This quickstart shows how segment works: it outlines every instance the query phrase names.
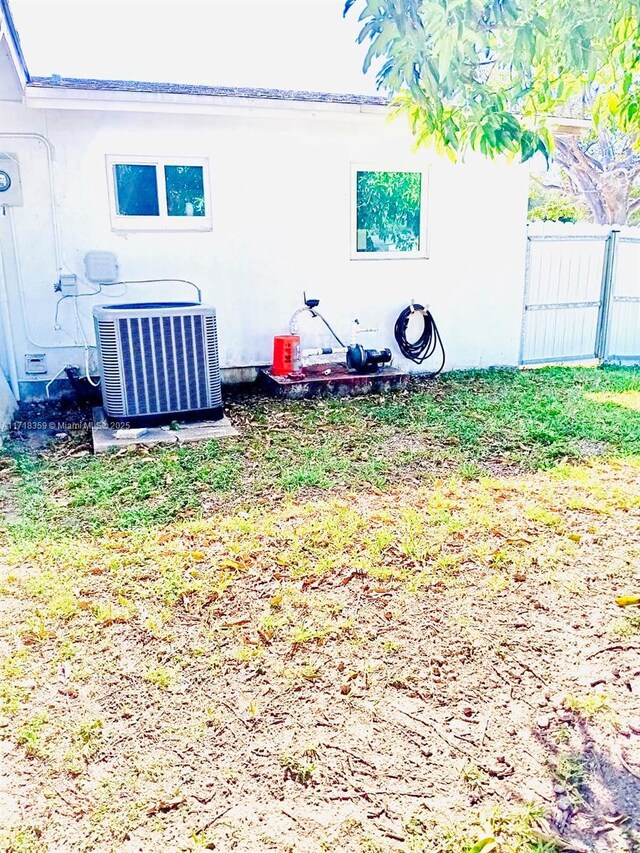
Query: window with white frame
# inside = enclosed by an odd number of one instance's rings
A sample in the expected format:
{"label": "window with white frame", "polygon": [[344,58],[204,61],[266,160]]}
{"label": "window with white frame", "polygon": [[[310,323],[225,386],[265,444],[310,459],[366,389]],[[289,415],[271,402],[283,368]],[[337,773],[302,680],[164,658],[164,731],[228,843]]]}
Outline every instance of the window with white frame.
{"label": "window with white frame", "polygon": [[427,194],[427,176],[424,170],[383,170],[355,165],[352,169],[352,216],[351,257],[355,259],[406,258],[427,258],[426,202]]}
{"label": "window with white frame", "polygon": [[108,177],[112,225],[117,230],[211,230],[211,215],[209,191],[208,164],[207,159],[177,158],[117,157],[109,156],[107,160]]}

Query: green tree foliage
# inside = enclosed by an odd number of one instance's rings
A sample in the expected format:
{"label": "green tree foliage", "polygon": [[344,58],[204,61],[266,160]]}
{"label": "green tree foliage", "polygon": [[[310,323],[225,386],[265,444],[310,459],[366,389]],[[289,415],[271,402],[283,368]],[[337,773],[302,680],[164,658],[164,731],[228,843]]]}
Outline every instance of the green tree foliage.
{"label": "green tree foliage", "polygon": [[384,244],[392,244],[398,251],[411,251],[419,246],[421,199],[421,174],[414,172],[358,171],[357,176],[357,229],[367,233],[367,251],[379,250],[373,241],[374,237]]}
{"label": "green tree foliage", "polygon": [[553,189],[548,189],[543,185],[535,183],[530,190],[528,221],[551,221],[575,223],[581,221],[587,221],[591,218],[589,210],[585,204],[567,197],[563,193]]}
{"label": "green tree foliage", "polygon": [[360,10],[361,29],[358,41],[370,44],[364,63],[365,72],[375,63],[378,86],[395,96],[397,106],[408,114],[418,143],[430,141],[453,157],[469,148],[493,155],[510,151],[526,160],[539,151],[550,157],[555,143],[545,120],[552,114],[561,114],[568,104],[575,105],[588,91],[594,121],[636,136],[640,126],[640,0],[346,0],[345,13],[353,6]]}

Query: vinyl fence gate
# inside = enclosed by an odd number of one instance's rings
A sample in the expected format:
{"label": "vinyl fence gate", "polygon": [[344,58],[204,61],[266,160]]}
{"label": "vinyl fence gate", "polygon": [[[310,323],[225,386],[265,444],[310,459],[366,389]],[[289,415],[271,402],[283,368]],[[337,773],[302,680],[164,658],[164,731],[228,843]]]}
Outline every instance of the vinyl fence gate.
{"label": "vinyl fence gate", "polygon": [[528,234],[524,307],[520,354],[520,364],[525,365],[596,360],[606,363],[632,364],[640,362],[640,237],[623,234],[618,230],[598,234]]}

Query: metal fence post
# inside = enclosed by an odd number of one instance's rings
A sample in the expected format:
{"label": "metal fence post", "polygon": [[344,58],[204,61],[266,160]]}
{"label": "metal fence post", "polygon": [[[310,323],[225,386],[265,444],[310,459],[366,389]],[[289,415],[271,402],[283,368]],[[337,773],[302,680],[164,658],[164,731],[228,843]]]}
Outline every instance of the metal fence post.
{"label": "metal fence post", "polygon": [[597,326],[595,346],[595,357],[605,362],[608,355],[608,345],[610,328],[611,306],[613,298],[619,245],[620,232],[619,228],[613,228],[607,239],[604,256],[600,303]]}
{"label": "metal fence post", "polygon": [[519,351],[519,365],[523,364],[525,348],[527,313],[527,304],[530,286],[531,260],[531,239],[529,233],[529,227],[527,223],[526,247],[525,264],[525,279],[523,297],[523,304]]}

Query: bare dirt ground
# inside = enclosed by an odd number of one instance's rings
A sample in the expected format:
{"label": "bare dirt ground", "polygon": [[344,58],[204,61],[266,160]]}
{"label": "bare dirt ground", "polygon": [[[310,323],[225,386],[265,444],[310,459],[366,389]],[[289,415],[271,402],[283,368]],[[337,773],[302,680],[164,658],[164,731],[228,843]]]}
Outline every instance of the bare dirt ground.
{"label": "bare dirt ground", "polygon": [[[5,725],[3,809],[33,831],[33,843],[47,850],[180,850],[208,846],[220,850],[433,850],[444,827],[464,828],[460,845],[478,840],[469,816],[489,808],[504,816],[530,802],[538,805],[549,823],[548,835],[581,849],[615,852],[640,850],[640,639],[612,602],[619,593],[640,583],[638,467],[596,463],[571,474],[437,486],[387,495],[341,495],[329,501],[298,500],[245,519],[252,547],[238,547],[238,523],[220,516],[146,537],[107,537],[88,553],[83,542],[81,566],[66,552],[52,555],[73,585],[79,611],[54,633],[23,616],[40,597],[42,567],[35,552],[6,582],[3,625],[16,631],[6,649],[26,648],[19,686],[29,694],[28,708]],[[180,598],[170,616],[149,611],[158,590],[130,610],[126,574],[133,572],[136,585],[154,585],[153,560],[159,555],[181,558],[184,571],[206,574],[207,585]],[[308,542],[349,555],[316,574],[301,572],[299,556]],[[375,566],[358,564],[376,534],[384,543]],[[104,575],[126,555],[130,565],[115,586]]]}

